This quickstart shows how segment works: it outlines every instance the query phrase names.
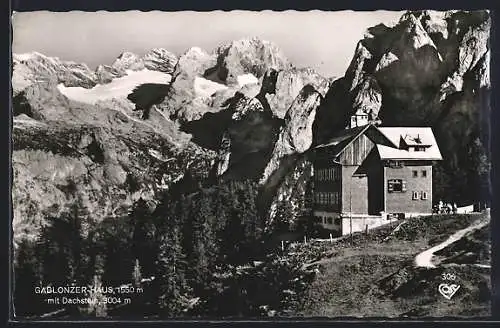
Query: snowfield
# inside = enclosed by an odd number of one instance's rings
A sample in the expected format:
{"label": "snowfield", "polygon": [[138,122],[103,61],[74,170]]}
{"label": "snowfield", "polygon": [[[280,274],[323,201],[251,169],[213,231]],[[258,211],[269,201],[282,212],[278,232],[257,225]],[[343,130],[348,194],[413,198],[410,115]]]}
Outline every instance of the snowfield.
{"label": "snowfield", "polygon": [[[207,98],[211,96],[218,91],[226,90],[230,87],[198,76],[194,78],[194,82],[195,98]],[[237,77],[238,87],[240,88],[246,85],[251,84],[258,84],[259,80],[252,74],[244,74]]]}
{"label": "snowfield", "polygon": [[35,57],[39,53],[35,52],[30,52],[32,53],[13,54],[13,59],[16,59],[20,61],[27,61]]}
{"label": "snowfield", "polygon": [[228,87],[222,84],[217,83],[207,79],[200,77],[196,76],[194,82],[194,88],[196,97],[209,97],[216,92],[221,90],[225,90],[229,88]]}
{"label": "snowfield", "polygon": [[113,79],[110,83],[98,85],[90,89],[88,89],[81,87],[66,87],[62,84],[58,84],[59,91],[69,99],[80,102],[90,104],[96,104],[98,101],[114,99],[125,98],[138,86],[145,83],[168,84],[171,79],[171,75],[156,71],[145,69],[138,71],[133,71],[127,70],[127,75],[119,78]]}
{"label": "snowfield", "polygon": [[259,83],[259,81],[253,74],[249,73],[250,74],[246,74],[238,76],[237,79],[238,85],[241,87],[248,84],[255,84]]}

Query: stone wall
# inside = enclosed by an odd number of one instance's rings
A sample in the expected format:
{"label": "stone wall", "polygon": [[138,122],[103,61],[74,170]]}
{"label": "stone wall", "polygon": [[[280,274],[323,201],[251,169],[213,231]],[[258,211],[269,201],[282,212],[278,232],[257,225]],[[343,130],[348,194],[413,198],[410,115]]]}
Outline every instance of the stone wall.
{"label": "stone wall", "polygon": [[359,216],[353,215],[352,218],[348,217],[344,217],[340,220],[342,220],[342,235],[347,235],[351,233],[351,220],[352,222],[352,232],[365,232],[367,225],[369,230],[378,227],[397,221],[393,219],[388,219],[386,215],[378,216]]}

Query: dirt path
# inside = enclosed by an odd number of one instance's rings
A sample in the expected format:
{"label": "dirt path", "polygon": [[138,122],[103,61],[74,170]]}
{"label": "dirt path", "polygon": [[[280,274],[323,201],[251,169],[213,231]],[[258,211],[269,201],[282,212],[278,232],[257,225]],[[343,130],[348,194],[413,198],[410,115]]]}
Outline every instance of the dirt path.
{"label": "dirt path", "polygon": [[415,257],[415,266],[418,267],[435,268],[436,266],[432,263],[432,259],[434,255],[434,253],[461,239],[471,232],[481,228],[489,224],[489,218],[485,219],[482,219],[475,222],[468,227],[460,230],[451,235],[448,239],[441,243],[433,247],[422,252]]}

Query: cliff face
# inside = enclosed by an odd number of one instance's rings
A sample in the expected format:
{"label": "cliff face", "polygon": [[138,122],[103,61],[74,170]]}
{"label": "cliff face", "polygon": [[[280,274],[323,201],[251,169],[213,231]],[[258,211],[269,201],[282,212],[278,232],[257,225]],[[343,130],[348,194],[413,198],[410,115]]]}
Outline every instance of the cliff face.
{"label": "cliff face", "polygon": [[131,205],[140,198],[153,201],[156,194],[181,177],[188,166],[197,178],[206,177],[213,163],[214,154],[189,146],[184,149],[179,150],[159,135],[143,130],[133,134],[120,132],[116,129],[87,125],[70,125],[53,122],[47,123],[34,120],[22,114],[14,119],[13,137],[14,141],[13,156],[13,206],[14,210],[13,227],[16,241],[25,238],[36,238],[40,225],[44,225],[48,217],[56,217],[77,201],[81,210],[91,213],[91,219],[99,221],[107,217],[119,217],[126,214]]}
{"label": "cliff face", "polygon": [[284,124],[281,130],[277,141],[274,147],[271,158],[260,181],[262,184],[267,182],[273,174],[277,175],[272,179],[280,181],[282,177],[277,171],[282,167],[281,163],[288,155],[300,154],[308,150],[312,143],[313,139],[313,133],[312,128],[316,113],[316,109],[319,105],[321,100],[321,95],[311,85],[307,85],[301,91],[290,107],[286,114]]}
{"label": "cliff face", "polygon": [[283,118],[294,101],[304,87],[310,85],[324,97],[329,87],[329,81],[325,78],[310,68],[291,68],[279,71],[273,70],[267,71],[263,80],[261,93],[265,95],[266,100],[276,117]]}
{"label": "cliff face", "polygon": [[206,76],[212,79],[220,81],[229,85],[238,84],[238,77],[247,74],[251,74],[258,79],[262,77],[268,69],[281,70],[291,68],[291,64],[279,47],[274,43],[256,38],[248,38],[235,41],[218,47],[215,51],[217,58],[217,65],[210,70],[206,72]]}
{"label": "cliff face", "polygon": [[[221,162],[221,165],[228,168],[220,173],[223,179],[249,179],[256,180],[262,173],[270,158],[271,152],[275,143],[281,122],[272,116],[271,111],[263,107],[260,101],[256,98],[249,98],[241,94],[237,94],[228,109],[232,113],[230,121],[225,131],[221,146],[221,151],[225,153],[226,161]],[[224,146],[228,141],[230,146],[225,148]]]}

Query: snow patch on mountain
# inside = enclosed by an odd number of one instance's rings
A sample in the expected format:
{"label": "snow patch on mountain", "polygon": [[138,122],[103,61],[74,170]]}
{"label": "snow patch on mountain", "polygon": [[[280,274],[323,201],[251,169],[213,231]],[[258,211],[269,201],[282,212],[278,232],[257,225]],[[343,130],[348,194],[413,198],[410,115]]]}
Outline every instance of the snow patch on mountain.
{"label": "snow patch on mountain", "polygon": [[13,59],[16,60],[23,62],[23,61],[27,61],[36,57],[38,53],[36,52],[31,52],[31,53],[13,54]]}
{"label": "snow patch on mountain", "polygon": [[237,77],[237,82],[239,86],[239,87],[243,87],[244,85],[251,84],[255,84],[259,83],[259,81],[257,77],[250,73],[246,74],[244,74]]}
{"label": "snow patch on mountain", "polygon": [[171,75],[156,71],[153,71],[146,69],[135,71],[130,70],[126,71],[127,75],[119,78],[113,79],[110,83],[97,85],[89,90],[82,87],[66,87],[62,84],[58,84],[59,91],[69,99],[80,102],[90,104],[95,104],[99,101],[121,98],[125,98],[139,85],[147,83],[168,84],[171,79]]}
{"label": "snow patch on mountain", "polygon": [[222,84],[217,83],[198,76],[194,78],[194,84],[195,96],[198,97],[209,97],[218,91],[222,90],[226,90],[228,87]]}

